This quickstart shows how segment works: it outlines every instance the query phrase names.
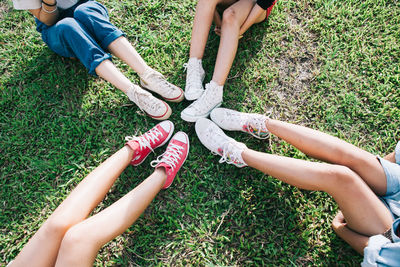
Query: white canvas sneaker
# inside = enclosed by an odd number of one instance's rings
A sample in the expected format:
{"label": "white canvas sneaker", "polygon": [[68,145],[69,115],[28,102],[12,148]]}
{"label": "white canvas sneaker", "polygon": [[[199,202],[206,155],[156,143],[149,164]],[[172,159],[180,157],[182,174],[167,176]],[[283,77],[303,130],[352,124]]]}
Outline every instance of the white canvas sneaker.
{"label": "white canvas sneaker", "polygon": [[220,127],[225,130],[234,131],[241,131],[246,132],[259,139],[264,139],[269,136],[269,132],[265,124],[266,120],[268,117],[263,115],[251,113],[244,113],[228,109],[222,108],[216,108],[211,112],[210,116],[213,121]]}
{"label": "white canvas sneaker", "polygon": [[171,115],[172,111],[167,103],[155,97],[150,93],[144,90],[136,85],[132,85],[126,93],[129,99],[135,103],[141,110],[145,112],[154,119],[159,120],[163,120],[167,119]]}
{"label": "white canvas sneaker", "polygon": [[182,89],[168,82],[162,74],[150,68],[149,67],[140,77],[140,82],[142,87],[147,89],[158,94],[168,101],[173,102],[181,102],[184,98],[184,94]]}
{"label": "white canvas sneaker", "polygon": [[219,86],[213,81],[209,82],[211,83],[206,84],[206,89],[199,99],[198,99],[185,109],[181,113],[181,118],[186,121],[190,122],[194,122],[200,118],[208,117],[211,111],[215,108],[220,106],[222,102],[223,96],[223,86]]}
{"label": "white canvas sneaker", "polygon": [[203,93],[204,89],[202,84],[205,76],[205,72],[202,66],[202,62],[201,59],[194,58],[190,58],[188,62],[183,65],[185,67],[187,71],[185,91],[185,98],[190,101],[198,99]]}
{"label": "white canvas sneaker", "polygon": [[245,144],[238,142],[231,138],[225,135],[225,134],[215,123],[210,120],[205,118],[202,118],[196,121],[195,128],[197,135],[202,144],[207,148],[214,154],[222,156],[218,163],[226,162],[228,164],[232,164],[238,167],[243,167],[247,166],[243,159],[241,155],[243,150],[247,148]]}

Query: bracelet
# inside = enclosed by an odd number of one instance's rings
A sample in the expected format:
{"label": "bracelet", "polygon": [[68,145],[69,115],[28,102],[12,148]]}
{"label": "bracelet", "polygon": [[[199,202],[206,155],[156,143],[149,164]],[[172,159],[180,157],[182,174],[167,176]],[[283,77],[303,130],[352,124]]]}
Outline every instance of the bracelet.
{"label": "bracelet", "polygon": [[54,4],[49,4],[42,0],[42,4],[46,4],[44,5],[51,7],[58,5],[57,4],[56,0]]}
{"label": "bracelet", "polygon": [[46,9],[42,3],[42,10],[47,13],[49,14],[53,13],[57,11],[57,6],[54,6],[56,7],[52,10],[51,11]]}

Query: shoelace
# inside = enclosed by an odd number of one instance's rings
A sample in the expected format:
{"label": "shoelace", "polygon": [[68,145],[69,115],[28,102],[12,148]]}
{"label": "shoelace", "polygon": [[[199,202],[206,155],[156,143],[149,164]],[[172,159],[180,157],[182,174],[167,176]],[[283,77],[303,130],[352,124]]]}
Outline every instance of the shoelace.
{"label": "shoelace", "polygon": [[[261,115],[262,116],[252,117],[244,123],[245,126],[249,133],[253,136],[260,139],[264,139],[268,138],[269,134],[268,130],[267,133],[264,137],[261,136],[262,130],[265,126],[265,117]],[[229,113],[228,112],[226,120],[229,122],[236,121],[238,121],[241,125],[243,120],[240,114],[241,113]],[[257,129],[256,133],[253,132],[249,129]]]}
{"label": "shoelace", "polygon": [[[149,107],[151,110],[156,111],[154,110],[159,110],[161,107],[158,99],[154,97],[149,93],[143,90],[139,90],[135,88],[130,92],[133,92],[129,95],[133,98],[132,101],[136,103],[142,112],[144,108],[141,106]],[[144,101],[140,100],[140,96],[142,96],[146,98],[146,101]]]}
{"label": "shoelace", "polygon": [[[228,164],[242,164],[247,165],[243,162],[239,162],[238,159],[240,159],[241,155],[240,154],[240,150],[236,148],[235,144],[233,144],[232,140],[228,140],[223,143],[220,147],[222,151],[222,153],[211,151],[212,154],[219,156],[221,156],[219,163],[223,163],[225,162]],[[220,135],[211,128],[209,128],[206,133],[207,139],[211,140],[215,139],[215,135]]]}
{"label": "shoelace", "polygon": [[183,152],[182,153],[183,147],[172,143],[170,143],[167,148],[167,149],[162,155],[158,156],[156,160],[151,161],[151,166],[154,167],[158,164],[161,163],[165,163],[171,167],[172,169],[176,168],[176,163],[177,165]]}
{"label": "shoelace", "polygon": [[164,89],[167,88],[167,92],[164,93],[168,94],[172,94],[175,89],[170,83],[166,81],[164,76],[160,74],[152,72],[153,73],[148,74],[144,79],[145,80],[149,79],[150,77],[154,77],[155,80],[157,84],[161,84],[160,88]]}
{"label": "shoelace", "polygon": [[198,112],[203,112],[204,110],[208,110],[212,107],[210,107],[211,100],[215,97],[213,97],[215,94],[215,90],[211,90],[209,89],[210,85],[208,84],[206,84],[206,89],[202,95],[201,94],[200,98],[195,101],[190,105],[188,106],[194,109]]}
{"label": "shoelace", "polygon": [[[190,64],[193,65],[190,69],[189,67],[189,63],[184,63],[183,66],[187,72],[187,74],[188,78],[187,78],[186,82],[189,86],[189,88],[198,88],[202,87],[201,82],[201,77],[199,67],[194,64]],[[200,82],[200,83],[198,82],[199,80]]]}
{"label": "shoelace", "polygon": [[152,148],[151,143],[155,144],[156,141],[159,141],[159,135],[160,137],[163,135],[161,131],[160,130],[156,128],[153,128],[141,136],[140,137],[132,136],[126,136],[125,139],[127,141],[136,141],[139,143],[140,149],[147,147],[148,148],[153,152],[155,151]]}
{"label": "shoelace", "polygon": [[[268,130],[264,137],[261,135],[263,127],[264,128],[266,128],[265,123],[265,118],[262,116],[258,116],[260,117],[253,117],[249,120],[245,124],[251,135],[257,138],[264,139],[268,138],[269,134]],[[256,133],[250,131],[250,128],[254,129],[254,128],[256,129]]]}
{"label": "shoelace", "polygon": [[226,142],[222,144],[221,148],[222,152],[222,155],[218,153],[214,152],[213,153],[213,154],[221,156],[219,163],[223,163],[232,164],[237,165],[235,164],[243,165],[241,164],[247,165],[243,162],[241,162],[239,161],[240,157],[240,150],[236,148],[234,144],[231,142]]}

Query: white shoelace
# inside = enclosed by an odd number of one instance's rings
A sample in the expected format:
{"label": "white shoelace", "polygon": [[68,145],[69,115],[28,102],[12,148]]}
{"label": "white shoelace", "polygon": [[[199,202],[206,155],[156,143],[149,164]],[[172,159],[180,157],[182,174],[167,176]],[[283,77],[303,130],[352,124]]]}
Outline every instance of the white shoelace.
{"label": "white shoelace", "polygon": [[175,90],[174,86],[173,86],[168,82],[166,81],[165,77],[161,74],[154,72],[150,72],[142,79],[146,82],[148,82],[150,80],[155,81],[153,82],[157,83],[157,91],[158,91],[167,96],[174,92]]}
{"label": "white shoelace", "polygon": [[[146,107],[150,109],[152,111],[157,111],[161,109],[162,108],[161,104],[162,102],[156,98],[154,97],[148,92],[142,89],[139,89],[134,86],[132,86],[128,91],[128,96],[142,111],[147,108]],[[143,98],[145,99],[140,99]]]}
{"label": "white shoelace", "polygon": [[[268,138],[269,134],[268,130],[266,129],[265,122],[265,118],[261,116],[257,117],[253,117],[249,120],[245,124],[251,135],[255,137],[260,139],[264,139]],[[261,134],[264,127],[267,131],[267,132],[264,137]],[[250,126],[253,130],[255,126],[257,131],[256,133],[254,133],[251,131],[250,130]]]}
{"label": "white shoelace", "polygon": [[159,136],[162,137],[162,132],[156,128],[153,128],[141,136],[140,137],[132,136],[127,136],[125,137],[125,141],[136,141],[139,143],[140,149],[147,147],[148,148],[153,152],[154,152],[150,143],[155,144],[156,141],[159,141]]}
{"label": "white shoelace", "polygon": [[224,163],[243,166],[247,166],[247,165],[241,158],[241,153],[242,151],[235,146],[231,141],[227,141],[221,145],[222,153],[222,155],[217,152],[212,152],[213,154],[221,156],[219,163]]}
{"label": "white shoelace", "polygon": [[202,78],[200,72],[200,66],[199,68],[198,64],[194,64],[192,63],[189,67],[189,63],[184,63],[183,66],[187,72],[186,87],[187,88],[192,88],[190,89],[197,88],[202,88]]}
{"label": "white shoelace", "polygon": [[214,107],[218,102],[216,103],[215,104],[213,100],[217,99],[217,88],[210,88],[210,84],[206,84],[206,89],[199,99],[198,99],[191,104],[190,103],[189,107],[194,109],[198,112],[203,113],[201,112],[207,111]]}
{"label": "white shoelace", "polygon": [[162,155],[158,156],[156,160],[151,161],[151,166],[154,167],[158,164],[161,163],[165,163],[173,169],[176,168],[176,167],[179,162],[180,158],[183,153],[183,147],[172,143],[170,143],[167,148],[167,149]]}
{"label": "white shoelace", "polygon": [[[248,130],[248,134],[249,133],[253,136],[259,139],[264,139],[268,138],[269,134],[269,132],[265,126],[265,122],[266,116],[261,115],[259,116],[248,116],[247,118],[243,119],[242,115],[239,113],[235,112],[229,113],[228,111],[226,118],[225,120],[229,123],[236,121],[241,125],[239,126],[245,125]],[[265,135],[266,136],[261,136],[262,131],[264,128],[268,131]],[[249,130],[255,128],[257,130],[255,134],[253,132]],[[242,122],[245,121],[244,123]]]}
{"label": "white shoelace", "polygon": [[[218,156],[221,156],[219,163],[223,163],[226,162],[227,164],[231,164],[243,166],[247,166],[247,164],[242,160],[241,155],[242,150],[237,147],[236,144],[233,143],[232,139],[228,139],[227,141],[226,138],[220,147],[218,144],[215,146],[222,149],[222,155],[217,151],[215,152],[211,150],[211,153]],[[221,135],[217,132],[215,132],[212,128],[208,128],[206,133],[205,134],[208,140],[215,140],[216,143],[218,143],[215,139],[220,137]],[[225,137],[221,137],[222,140]],[[238,160],[235,163],[234,160]]]}

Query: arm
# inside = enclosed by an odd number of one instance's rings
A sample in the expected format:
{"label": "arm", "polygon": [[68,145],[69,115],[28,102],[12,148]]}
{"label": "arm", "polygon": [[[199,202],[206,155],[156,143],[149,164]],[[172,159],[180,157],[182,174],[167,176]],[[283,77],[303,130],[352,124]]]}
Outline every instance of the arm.
{"label": "arm", "polygon": [[35,9],[30,9],[29,11],[38,19],[45,24],[49,26],[50,26],[56,23],[58,16],[58,9],[56,5],[56,0],[45,0],[47,1],[42,1],[42,5],[41,8]]}
{"label": "arm", "polygon": [[337,235],[350,245],[355,250],[362,255],[363,255],[364,248],[368,245],[368,243],[369,237],[360,234],[355,232],[349,228],[348,229],[347,224],[341,211],[340,210],[332,222],[332,226]]}
{"label": "arm", "polygon": [[244,22],[241,26],[239,34],[239,36],[243,35],[247,30],[251,26],[254,24],[259,22],[265,18],[266,14],[266,10],[265,10],[257,4],[255,4],[250,13]]}

